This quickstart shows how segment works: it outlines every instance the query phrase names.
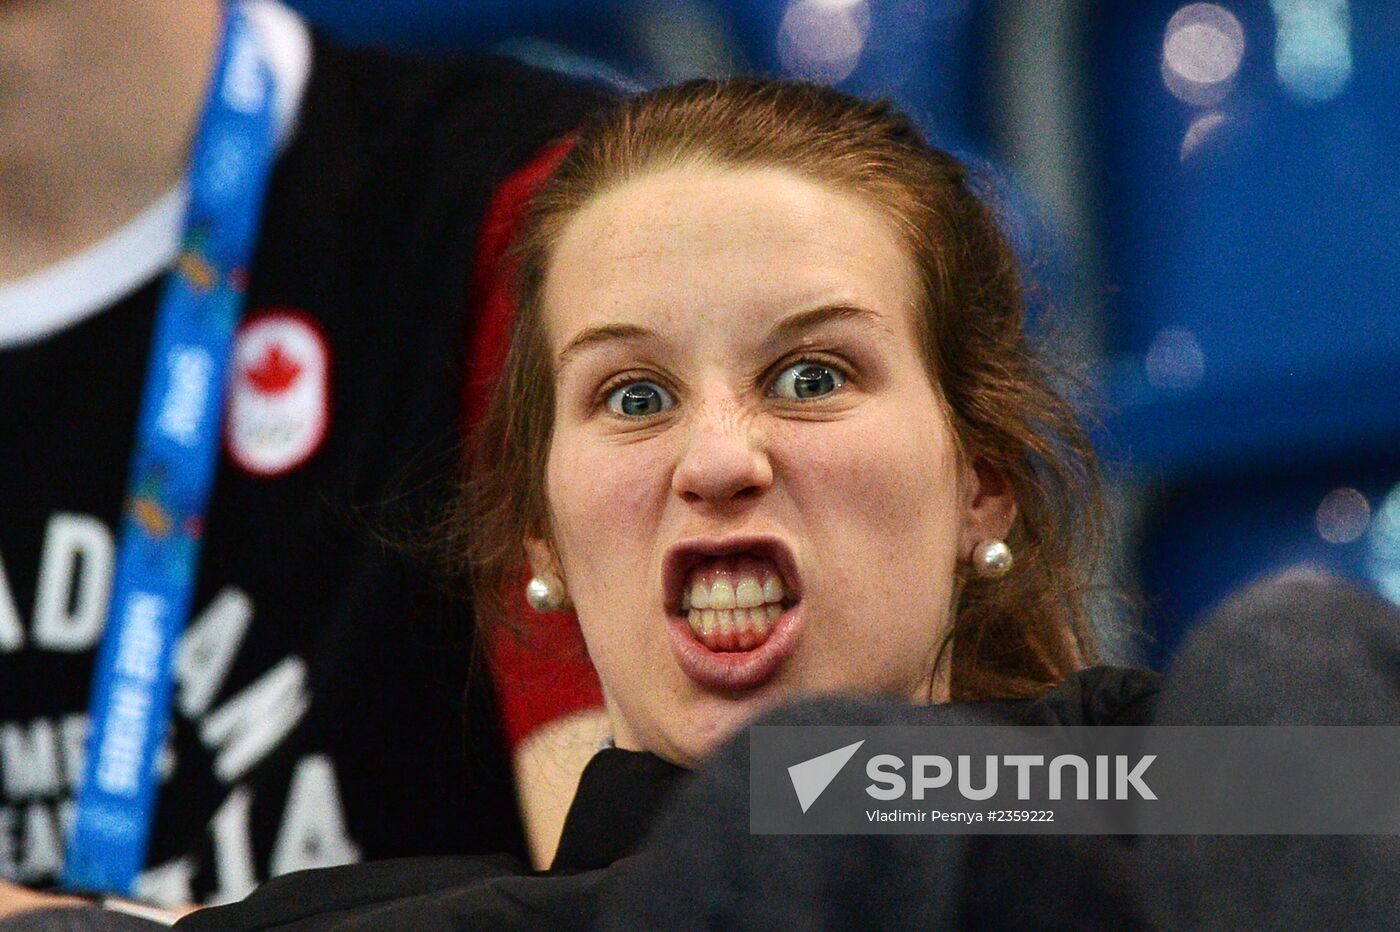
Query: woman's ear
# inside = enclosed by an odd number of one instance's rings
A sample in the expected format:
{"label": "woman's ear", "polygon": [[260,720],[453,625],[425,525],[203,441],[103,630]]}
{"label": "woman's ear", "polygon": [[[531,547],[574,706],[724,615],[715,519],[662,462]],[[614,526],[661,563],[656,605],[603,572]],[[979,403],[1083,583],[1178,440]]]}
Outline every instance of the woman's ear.
{"label": "woman's ear", "polygon": [[964,472],[962,531],[958,551],[963,560],[970,559],[973,548],[983,541],[1007,539],[1017,515],[1017,506],[1010,483],[1002,471],[983,458],[975,458]]}

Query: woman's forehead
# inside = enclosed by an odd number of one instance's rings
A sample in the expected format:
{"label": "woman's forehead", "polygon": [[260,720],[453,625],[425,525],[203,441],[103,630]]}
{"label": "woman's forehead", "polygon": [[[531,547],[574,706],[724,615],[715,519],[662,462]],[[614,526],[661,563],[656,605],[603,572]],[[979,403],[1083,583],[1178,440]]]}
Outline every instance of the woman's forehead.
{"label": "woman's forehead", "polygon": [[565,226],[553,250],[543,299],[552,343],[556,353],[582,330],[611,325],[660,327],[697,336],[707,331],[764,330],[777,318],[813,308],[833,305],[861,307],[886,316],[891,327],[913,315],[917,277],[910,252],[885,213],[862,197],[787,171],[693,165],[647,174],[606,191],[585,205]]}

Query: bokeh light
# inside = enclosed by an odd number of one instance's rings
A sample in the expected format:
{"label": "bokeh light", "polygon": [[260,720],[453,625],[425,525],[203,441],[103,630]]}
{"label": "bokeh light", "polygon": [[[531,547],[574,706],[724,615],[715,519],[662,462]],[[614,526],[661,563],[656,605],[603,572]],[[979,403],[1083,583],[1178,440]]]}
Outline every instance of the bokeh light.
{"label": "bokeh light", "polygon": [[1197,387],[1203,378],[1205,366],[1204,355],[1193,332],[1187,328],[1174,326],[1163,328],[1153,337],[1144,361],[1145,374],[1149,384],[1156,389],[1175,392],[1188,391]]}
{"label": "bokeh light", "polygon": [[1245,48],[1244,30],[1235,15],[1217,4],[1197,3],[1183,7],[1172,16],[1167,25],[1163,42],[1162,75],[1167,88],[1182,101],[1195,105],[1212,106],[1224,98],[1243,59]]}
{"label": "bokeh light", "polygon": [[851,75],[859,61],[869,33],[871,21],[870,10],[865,0],[793,0],[786,10],[779,29],[778,56],[783,69],[791,75],[809,80],[832,84],[838,83]]}
{"label": "bokeh light", "polygon": [[1400,483],[1390,490],[1377,509],[1371,525],[1368,543],[1367,572],[1383,595],[1400,606]]}
{"label": "bokeh light", "polygon": [[699,76],[718,76],[730,74],[740,70],[733,52],[733,42],[722,14],[710,4],[696,0],[676,0],[662,5],[637,0],[629,5],[627,27],[638,50],[644,53],[661,82],[672,82]]}
{"label": "bokeh light", "polygon": [[1348,0],[1270,0],[1277,24],[1277,37],[1275,45],[1275,71],[1282,86],[1295,97],[1306,102],[1321,102],[1337,97],[1348,83],[1352,72],[1351,21]]}
{"label": "bokeh light", "polygon": [[1371,509],[1366,497],[1356,489],[1344,487],[1332,490],[1321,500],[1316,513],[1316,525],[1319,536],[1329,544],[1349,544],[1361,538],[1366,532],[1371,522]]}
{"label": "bokeh light", "polygon": [[1193,119],[1184,135],[1180,151],[1180,158],[1184,161],[1194,153],[1218,130],[1229,122],[1229,118],[1220,111],[1214,110],[1202,114]]}

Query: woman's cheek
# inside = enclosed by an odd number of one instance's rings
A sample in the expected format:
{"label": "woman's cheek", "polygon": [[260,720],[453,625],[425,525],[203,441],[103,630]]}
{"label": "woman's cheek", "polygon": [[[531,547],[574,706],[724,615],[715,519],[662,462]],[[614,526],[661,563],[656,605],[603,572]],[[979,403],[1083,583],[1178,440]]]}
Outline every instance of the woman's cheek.
{"label": "woman's cheek", "polygon": [[617,444],[590,438],[573,438],[559,437],[552,451],[548,473],[549,500],[557,541],[567,557],[569,550],[585,558],[596,555],[602,563],[624,562],[638,558],[627,542],[640,543],[655,533],[657,505],[663,500],[669,477],[664,471],[664,458],[654,449],[648,448],[649,441],[627,444]]}
{"label": "woman's cheek", "polygon": [[[870,605],[886,606],[889,611],[925,616],[930,626],[944,614],[951,589],[958,534],[957,460],[949,436],[938,429],[939,423],[889,417],[869,417],[856,421],[798,425],[785,442],[784,460],[804,533],[819,554],[825,591],[836,593],[863,593]],[[849,619],[868,635],[867,620]]]}
{"label": "woman's cheek", "polygon": [[820,499],[832,512],[841,512],[844,520],[897,534],[926,529],[957,500],[956,458],[949,438],[927,419],[893,417],[883,412],[871,412],[869,416],[845,421],[792,424],[783,432],[781,450],[794,483],[810,497]]}

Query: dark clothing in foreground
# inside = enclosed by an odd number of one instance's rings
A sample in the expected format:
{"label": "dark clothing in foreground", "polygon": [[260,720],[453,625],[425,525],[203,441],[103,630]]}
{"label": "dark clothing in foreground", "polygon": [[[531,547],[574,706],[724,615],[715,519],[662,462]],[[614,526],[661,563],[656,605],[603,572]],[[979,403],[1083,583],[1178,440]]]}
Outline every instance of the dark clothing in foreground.
{"label": "dark clothing in foreground", "polygon": [[[942,928],[1395,928],[1400,920],[1400,840],[1392,836],[1330,837],[858,836],[773,836],[749,834],[748,736],[740,735],[691,776],[651,756],[615,750],[600,752],[584,774],[554,872],[528,876],[512,858],[400,861],[294,874],[268,883],[242,904],[198,912],[179,925],[190,930],[438,929],[595,927],[611,929]],[[1041,700],[917,708],[847,699],[812,700],[771,714],[764,724],[951,724],[989,721],[1087,725],[1179,724],[1400,724],[1400,612],[1376,597],[1335,581],[1295,576],[1254,587],[1222,607],[1190,640],[1166,680],[1140,672],[1098,668],[1074,676]]]}
{"label": "dark clothing in foreground", "polygon": [[[1400,611],[1379,597],[1318,575],[1292,577],[1250,588],[1228,600],[1187,644],[1167,679],[1156,719],[1162,725],[1400,725]],[[1273,928],[1400,929],[1400,835],[1365,836],[1162,836],[1142,839],[1144,869],[1165,880],[1154,887],[1154,916],[1170,928]],[[1399,778],[1391,786],[1400,797]]]}
{"label": "dark clothing in foreground", "polygon": [[[747,739],[732,743],[704,770],[694,776],[649,754],[607,748],[594,757],[583,775],[551,872],[529,876],[515,859],[418,859],[296,874],[269,882],[242,904],[196,913],[179,926],[193,930],[272,929],[437,929],[589,927],[620,922],[623,927],[670,927],[692,915],[702,925],[706,915],[718,918],[725,898],[739,896],[744,903],[718,921],[803,927],[822,916],[858,925],[871,867],[885,860],[891,838],[800,838],[749,836],[747,801]],[[772,720],[793,724],[828,722],[897,724],[953,722],[969,714],[1001,722],[1131,725],[1149,722],[1158,687],[1155,674],[1099,667],[1074,676],[1041,700],[920,708],[835,699],[806,703],[777,714]],[[927,843],[945,845],[954,859],[964,838],[902,838],[908,850],[899,860],[928,861],[937,886],[928,887],[930,897],[944,896],[943,854]],[[800,912],[797,889],[815,883]],[[676,808],[663,805],[677,792],[685,802]],[[643,841],[654,823],[662,836]],[[664,809],[671,814],[657,822],[655,815]],[[884,891],[883,880],[869,889]]]}

